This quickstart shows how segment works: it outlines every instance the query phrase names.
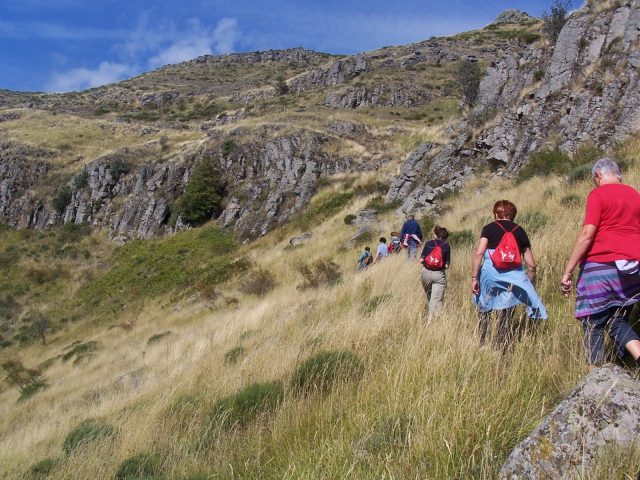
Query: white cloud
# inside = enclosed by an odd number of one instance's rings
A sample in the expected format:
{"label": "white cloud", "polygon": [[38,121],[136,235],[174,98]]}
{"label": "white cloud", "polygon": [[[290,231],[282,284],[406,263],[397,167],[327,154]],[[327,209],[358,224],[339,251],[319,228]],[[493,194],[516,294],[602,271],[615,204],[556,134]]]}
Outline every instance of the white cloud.
{"label": "white cloud", "polygon": [[238,21],[234,18],[223,18],[218,23],[214,31],[214,40],[215,44],[214,46],[216,53],[225,54],[233,52],[236,44],[240,36],[240,31],[238,27]]}
{"label": "white cloud", "polygon": [[189,22],[189,28],[186,32],[175,33],[176,40],[166,48],[148,60],[148,64],[152,69],[169,64],[173,64],[192,59],[199,56],[216,53],[221,54],[233,52],[240,35],[237,20],[233,18],[224,18],[219,20],[213,31],[203,27],[198,20],[194,19]]}
{"label": "white cloud", "polygon": [[121,80],[133,74],[131,67],[123,64],[107,62],[102,62],[96,69],[78,68],[72,69],[65,72],[55,72],[52,77],[48,85],[46,90],[50,92],[64,92],[73,91],[96,87]]}

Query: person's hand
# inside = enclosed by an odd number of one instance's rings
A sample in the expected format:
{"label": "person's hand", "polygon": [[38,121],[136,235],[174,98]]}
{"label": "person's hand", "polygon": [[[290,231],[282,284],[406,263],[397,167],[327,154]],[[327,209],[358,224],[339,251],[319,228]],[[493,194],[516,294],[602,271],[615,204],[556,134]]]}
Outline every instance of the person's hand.
{"label": "person's hand", "polygon": [[573,284],[572,277],[572,273],[565,273],[562,277],[560,284],[561,291],[564,296],[567,297],[571,291]]}
{"label": "person's hand", "polygon": [[474,295],[478,295],[480,290],[479,282],[478,278],[472,278],[472,292]]}

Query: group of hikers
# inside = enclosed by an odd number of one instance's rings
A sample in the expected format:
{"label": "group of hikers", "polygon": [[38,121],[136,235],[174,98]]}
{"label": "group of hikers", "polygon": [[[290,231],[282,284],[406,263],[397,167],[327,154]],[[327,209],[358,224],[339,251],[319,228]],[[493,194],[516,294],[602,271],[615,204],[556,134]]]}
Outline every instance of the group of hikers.
{"label": "group of hikers", "polygon": [[[629,323],[629,317],[635,304],[640,303],[640,193],[631,186],[623,184],[619,165],[609,157],[596,161],[592,169],[593,189],[587,199],[583,226],[566,264],[559,283],[562,294],[567,297],[574,286],[573,271],[579,266],[576,288],[575,316],[583,328],[585,352],[589,365],[600,365],[605,359],[604,340],[606,331],[613,340],[620,358],[628,351],[640,367],[640,338]],[[478,327],[482,346],[489,341],[503,349],[510,344],[515,307],[524,303],[529,319],[546,320],[548,316],[545,306],[535,289],[537,267],[528,235],[515,221],[518,208],[509,200],[499,200],[493,207],[494,221],[484,226],[472,260],[471,290],[478,314]],[[363,270],[393,253],[406,249],[407,259],[415,259],[418,247],[423,246],[419,259],[422,266],[421,281],[425,291],[430,315],[442,308],[446,286],[446,272],[451,263],[451,248],[447,241],[449,234],[445,227],[435,226],[433,238],[423,243],[423,234],[414,216],[410,214],[399,235],[393,231],[390,243],[382,236],[374,259],[368,246],[358,260],[358,269]],[[492,319],[495,323],[493,335],[489,335]]]}

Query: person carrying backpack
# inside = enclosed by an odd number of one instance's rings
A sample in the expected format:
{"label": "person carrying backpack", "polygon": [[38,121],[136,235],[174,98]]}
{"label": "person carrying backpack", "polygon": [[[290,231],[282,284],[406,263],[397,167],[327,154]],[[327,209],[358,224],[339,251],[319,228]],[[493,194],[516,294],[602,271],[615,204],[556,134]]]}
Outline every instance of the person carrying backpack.
{"label": "person carrying backpack", "polygon": [[401,248],[401,242],[397,232],[393,231],[390,235],[390,241],[388,245],[388,250],[390,254],[393,253],[399,253]]}
{"label": "person carrying backpack", "polygon": [[426,242],[422,251],[420,258],[420,262],[423,266],[421,274],[421,281],[427,297],[427,301],[429,309],[429,315],[435,314],[441,308],[446,288],[446,270],[450,267],[451,253],[450,247],[446,240],[449,235],[447,229],[439,226],[434,227],[435,239]]}
{"label": "person carrying backpack", "polygon": [[389,256],[389,253],[388,248],[386,244],[386,238],[384,237],[380,237],[379,242],[380,242],[377,249],[376,262],[380,261],[384,258]]}
{"label": "person carrying backpack", "polygon": [[[526,305],[528,316],[533,319],[547,319],[547,312],[534,287],[536,276],[536,266],[529,239],[523,228],[514,222],[517,211],[516,205],[507,200],[502,200],[495,203],[493,211],[495,221],[483,227],[480,240],[474,254],[471,277],[473,300],[477,307],[479,318],[480,342],[485,345],[488,335],[491,318],[496,317],[497,327],[494,337],[495,343],[503,349],[509,346],[512,329],[511,323],[514,314],[515,306],[522,303]],[[526,272],[522,263],[523,257],[526,263]]]}
{"label": "person carrying backpack", "polygon": [[407,249],[408,259],[415,258],[418,245],[422,243],[423,235],[420,226],[416,220],[414,215],[410,214],[402,227],[400,234],[400,240],[403,247]]}
{"label": "person carrying backpack", "polygon": [[370,250],[370,247],[366,246],[363,253],[360,256],[357,261],[357,270],[360,271],[367,270],[368,266],[372,264],[374,260]]}

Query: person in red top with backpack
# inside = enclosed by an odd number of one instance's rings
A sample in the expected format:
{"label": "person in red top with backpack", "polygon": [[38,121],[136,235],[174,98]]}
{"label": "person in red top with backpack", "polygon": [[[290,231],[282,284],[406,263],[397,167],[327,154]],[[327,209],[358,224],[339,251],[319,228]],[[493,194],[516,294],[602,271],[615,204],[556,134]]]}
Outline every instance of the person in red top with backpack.
{"label": "person in red top with backpack", "polygon": [[[534,287],[536,276],[536,266],[529,239],[525,231],[514,220],[517,213],[516,205],[507,200],[502,200],[495,203],[493,211],[495,221],[484,226],[473,260],[471,278],[473,299],[478,309],[480,337],[481,345],[487,340],[491,318],[496,316],[497,328],[494,338],[494,343],[504,349],[511,343],[511,323],[516,305],[525,303],[530,319],[547,319],[547,312]],[[526,272],[522,263],[523,257],[526,263]]]}
{"label": "person in red top with backpack", "polygon": [[421,281],[427,297],[427,301],[429,309],[429,315],[433,315],[441,308],[446,288],[446,270],[450,267],[451,253],[450,247],[447,241],[449,235],[447,229],[443,227],[437,226],[434,229],[435,239],[426,242],[422,251],[420,258],[420,262],[423,266],[421,274]]}

